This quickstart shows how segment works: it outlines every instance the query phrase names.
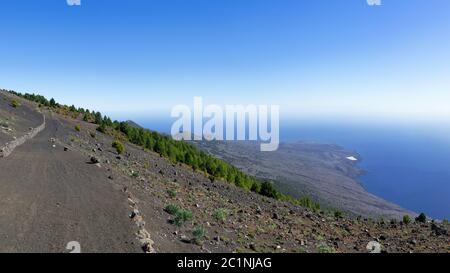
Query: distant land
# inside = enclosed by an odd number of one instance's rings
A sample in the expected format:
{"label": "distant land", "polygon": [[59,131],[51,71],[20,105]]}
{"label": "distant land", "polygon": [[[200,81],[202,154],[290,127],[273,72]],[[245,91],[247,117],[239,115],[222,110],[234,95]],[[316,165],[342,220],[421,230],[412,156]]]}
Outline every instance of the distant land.
{"label": "distant land", "polygon": [[357,153],[348,151],[337,145],[312,143],[308,142],[282,143],[278,151],[267,153],[260,152],[258,144],[254,142],[205,142],[195,142],[199,147],[229,162],[244,171],[261,179],[268,179],[274,182],[280,190],[295,197],[310,196],[320,203],[330,207],[338,208],[356,215],[389,218],[400,218],[406,214],[416,214],[393,203],[389,202],[366,191],[357,179],[364,171],[357,166]]}

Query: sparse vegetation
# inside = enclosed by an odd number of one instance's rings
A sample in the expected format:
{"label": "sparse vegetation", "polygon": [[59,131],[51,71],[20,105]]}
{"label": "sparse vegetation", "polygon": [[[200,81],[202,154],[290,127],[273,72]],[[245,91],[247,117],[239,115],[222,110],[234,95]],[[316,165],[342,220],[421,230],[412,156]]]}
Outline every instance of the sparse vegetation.
{"label": "sparse vegetation", "polygon": [[177,191],[173,189],[169,189],[167,192],[169,196],[169,197],[174,198],[177,196]]}
{"label": "sparse vegetation", "polygon": [[78,124],[76,125],[75,126],[75,130],[79,132],[81,131],[81,128],[79,124]]}
{"label": "sparse vegetation", "polygon": [[415,221],[419,223],[426,223],[427,218],[425,214],[423,213],[421,213],[417,218],[416,216]]}
{"label": "sparse vegetation", "polygon": [[321,253],[335,253],[336,251],[333,247],[326,245],[328,244],[323,243],[319,245],[318,246],[318,252]]}
{"label": "sparse vegetation", "polygon": [[224,222],[226,219],[228,215],[228,211],[226,209],[220,208],[222,209],[217,209],[215,210],[213,215],[216,220],[216,221],[220,222]]}
{"label": "sparse vegetation", "polygon": [[171,204],[170,204],[166,206],[165,210],[168,214],[173,215],[175,215],[180,209],[177,205]]}
{"label": "sparse vegetation", "polygon": [[182,209],[179,209],[175,214],[175,219],[174,217],[173,222],[176,226],[180,227],[184,225],[185,223],[186,222],[192,220],[193,216],[191,211]]}
{"label": "sparse vegetation", "polygon": [[125,149],[124,145],[118,140],[116,140],[112,142],[112,147],[116,149],[116,151],[119,155],[124,153]]}
{"label": "sparse vegetation", "polygon": [[411,217],[408,215],[404,215],[403,218],[403,224],[407,225],[411,223]]}
{"label": "sparse vegetation", "polygon": [[261,186],[259,193],[264,196],[277,199],[279,198],[279,194],[273,185],[273,184],[267,181],[266,181],[262,183]]}
{"label": "sparse vegetation", "polygon": [[194,237],[194,241],[197,245],[201,245],[203,237],[205,236],[205,231],[203,227],[201,226],[195,226],[192,232],[192,233]]}
{"label": "sparse vegetation", "polygon": [[334,212],[334,217],[338,219],[343,217],[343,215],[342,211],[336,210]]}
{"label": "sparse vegetation", "polygon": [[12,100],[11,105],[13,108],[17,108],[19,105],[19,104],[16,100]]}

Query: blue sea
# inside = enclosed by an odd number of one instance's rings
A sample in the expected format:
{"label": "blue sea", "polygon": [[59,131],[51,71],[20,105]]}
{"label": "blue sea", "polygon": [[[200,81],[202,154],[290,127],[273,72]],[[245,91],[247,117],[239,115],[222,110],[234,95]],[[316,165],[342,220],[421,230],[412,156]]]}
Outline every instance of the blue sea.
{"label": "blue sea", "polygon": [[[348,123],[342,122],[316,121],[286,121],[280,123],[280,138],[284,142],[306,141],[337,144],[355,153],[360,159],[359,166],[367,172],[358,179],[368,191],[387,200],[418,213],[423,212],[436,219],[450,219],[450,127],[438,124],[433,125],[405,124],[369,124],[361,122]],[[147,128],[168,133],[170,129],[171,122],[167,120],[152,120],[138,119],[137,122]]]}

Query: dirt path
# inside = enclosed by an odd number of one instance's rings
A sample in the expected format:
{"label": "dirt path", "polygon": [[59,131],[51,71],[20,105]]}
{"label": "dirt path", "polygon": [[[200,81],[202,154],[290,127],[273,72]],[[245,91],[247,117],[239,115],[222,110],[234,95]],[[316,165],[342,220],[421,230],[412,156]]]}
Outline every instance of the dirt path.
{"label": "dirt path", "polygon": [[66,247],[69,242],[76,241],[80,243],[82,252],[142,252],[135,237],[136,227],[129,217],[130,209],[125,195],[108,181],[105,170],[86,163],[87,159],[78,153],[69,151],[65,152],[62,146],[53,147],[49,139],[61,133],[63,129],[57,121],[48,116],[46,129],[34,138],[18,148],[7,158],[0,158],[0,252],[67,252]]}

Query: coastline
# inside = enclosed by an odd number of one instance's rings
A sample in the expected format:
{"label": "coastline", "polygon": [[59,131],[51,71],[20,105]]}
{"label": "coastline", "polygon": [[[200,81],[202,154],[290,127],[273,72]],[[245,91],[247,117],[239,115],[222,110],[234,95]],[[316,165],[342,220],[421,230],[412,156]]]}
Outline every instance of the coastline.
{"label": "coastline", "polygon": [[[336,144],[323,144],[315,142],[281,142],[279,151],[268,153],[259,153],[257,142],[195,142],[200,148],[229,162],[244,171],[261,179],[268,179],[274,181],[280,190],[297,198],[304,196],[309,196],[328,207],[337,208],[358,216],[391,219],[389,218],[401,219],[405,214],[416,215],[416,213],[384,199],[368,191],[359,178],[367,172],[358,166],[362,161],[362,157],[357,153],[348,151]],[[349,155],[359,160],[348,160]]]}

